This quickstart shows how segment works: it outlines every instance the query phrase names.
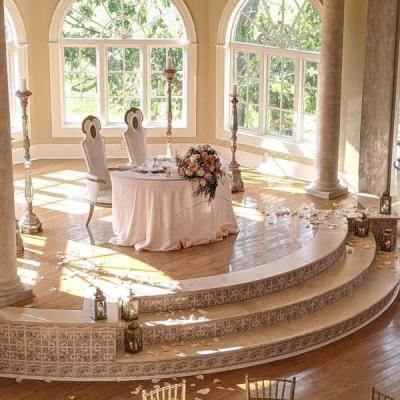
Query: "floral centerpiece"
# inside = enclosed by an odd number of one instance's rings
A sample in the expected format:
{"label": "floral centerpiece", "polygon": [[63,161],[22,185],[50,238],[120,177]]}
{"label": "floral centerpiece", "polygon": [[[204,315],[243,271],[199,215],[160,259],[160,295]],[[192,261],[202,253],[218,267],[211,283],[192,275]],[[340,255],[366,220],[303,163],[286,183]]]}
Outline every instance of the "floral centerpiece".
{"label": "floral centerpiece", "polygon": [[210,145],[206,144],[207,145],[198,145],[194,147],[190,147],[183,156],[176,155],[176,161],[179,173],[193,184],[194,196],[202,195],[208,197],[209,201],[213,200],[220,180],[224,174],[221,168],[221,162],[217,152]]}

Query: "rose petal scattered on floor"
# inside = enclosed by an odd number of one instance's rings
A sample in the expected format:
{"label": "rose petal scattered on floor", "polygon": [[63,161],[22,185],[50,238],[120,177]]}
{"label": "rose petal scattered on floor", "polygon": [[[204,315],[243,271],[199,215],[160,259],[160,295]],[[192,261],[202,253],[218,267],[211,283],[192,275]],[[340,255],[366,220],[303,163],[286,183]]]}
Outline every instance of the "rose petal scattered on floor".
{"label": "rose petal scattered on floor", "polygon": [[209,388],[205,388],[203,389],[197,390],[196,393],[204,395],[208,395],[206,394],[210,393],[210,389]]}

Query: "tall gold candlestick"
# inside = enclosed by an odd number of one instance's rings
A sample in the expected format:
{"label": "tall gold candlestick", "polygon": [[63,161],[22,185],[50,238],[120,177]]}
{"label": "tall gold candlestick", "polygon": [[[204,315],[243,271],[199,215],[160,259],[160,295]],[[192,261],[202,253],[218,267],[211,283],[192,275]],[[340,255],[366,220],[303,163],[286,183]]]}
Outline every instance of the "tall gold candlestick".
{"label": "tall gold candlestick", "polygon": [[25,197],[27,205],[25,215],[19,220],[20,229],[22,233],[34,234],[42,231],[42,224],[36,215],[33,211],[33,205],[32,205],[34,193],[31,174],[31,165],[32,165],[30,153],[30,140],[28,132],[28,120],[27,109],[29,98],[32,94],[32,92],[28,90],[17,91],[16,96],[20,99],[22,110],[23,145],[25,152],[24,156],[25,160],[24,164],[25,166]]}
{"label": "tall gold candlestick", "polygon": [[166,135],[167,137],[167,146],[166,157],[172,157],[172,100],[172,82],[174,78],[177,71],[172,68],[165,69],[164,74],[167,80],[167,124],[168,122]]}
{"label": "tall gold candlestick", "polygon": [[231,96],[232,98],[231,102],[232,104],[233,121],[232,122],[231,148],[232,158],[229,164],[229,169],[232,176],[232,183],[231,192],[244,192],[244,185],[241,177],[240,164],[236,161],[237,142],[238,120],[237,107],[238,101],[237,97],[236,88]]}

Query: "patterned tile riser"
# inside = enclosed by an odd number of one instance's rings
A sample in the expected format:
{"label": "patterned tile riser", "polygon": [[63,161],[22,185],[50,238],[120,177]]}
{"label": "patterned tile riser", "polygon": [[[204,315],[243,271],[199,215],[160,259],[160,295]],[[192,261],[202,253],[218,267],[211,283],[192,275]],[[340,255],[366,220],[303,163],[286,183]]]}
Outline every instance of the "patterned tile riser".
{"label": "patterned tile riser", "polygon": [[98,327],[94,332],[93,325],[68,327],[44,324],[39,326],[36,324],[0,322],[0,362],[11,362],[13,368],[19,368],[19,361],[33,362],[32,367],[39,365],[49,370],[58,365],[64,365],[70,363],[77,364],[105,362],[116,359],[116,326]]}
{"label": "patterned tile riser", "polygon": [[259,297],[285,289],[301,283],[314,277],[327,269],[344,254],[346,245],[345,240],[337,249],[327,256],[313,263],[307,265],[299,269],[280,276],[243,284],[237,285],[222,289],[218,288],[186,294],[182,293],[159,296],[144,297],[139,298],[140,308],[141,312],[164,312],[172,310],[186,310],[194,308],[201,308],[243,301],[253,298]]}
{"label": "patterned tile riser", "polygon": [[57,378],[72,378],[84,380],[109,379],[138,379],[142,377],[161,376],[170,376],[201,373],[199,372],[233,368],[270,360],[276,357],[289,356],[294,353],[307,350],[330,341],[352,330],[365,323],[388,305],[393,300],[397,290],[396,286],[385,298],[353,318],[325,329],[292,339],[286,341],[239,350],[224,354],[220,353],[194,358],[177,359],[164,361],[157,360],[145,362],[135,363],[133,357],[131,363],[123,363],[116,361],[85,363],[65,363],[61,365],[57,363],[43,363],[28,361],[23,362],[4,360],[0,360],[0,374],[6,375]]}
{"label": "patterned tile riser", "polygon": [[[383,234],[384,230],[388,228],[392,229],[397,233],[397,228],[398,222],[394,219],[387,219],[384,218],[380,219],[370,219],[370,231],[375,237],[377,245],[377,249],[380,250],[383,238]],[[349,231],[354,232],[354,228],[355,218],[348,218],[348,223]],[[393,251],[395,250],[397,243],[397,234],[395,234],[395,241]]]}
{"label": "patterned tile riser", "polygon": [[216,337],[243,332],[262,327],[274,325],[283,321],[290,321],[312,313],[338,301],[342,298],[348,295],[362,283],[369,270],[366,270],[356,278],[342,286],[306,301],[268,311],[245,315],[239,318],[223,319],[210,322],[202,322],[175,327],[143,327],[143,340],[145,344],[151,344],[184,341]]}

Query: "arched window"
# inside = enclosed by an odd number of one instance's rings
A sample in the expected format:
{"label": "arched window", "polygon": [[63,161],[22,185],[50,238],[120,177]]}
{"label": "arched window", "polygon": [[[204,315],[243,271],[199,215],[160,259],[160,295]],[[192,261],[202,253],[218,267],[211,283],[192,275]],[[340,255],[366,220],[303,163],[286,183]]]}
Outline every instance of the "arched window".
{"label": "arched window", "polygon": [[[193,91],[195,91],[195,76],[188,74],[190,66],[195,70],[195,60],[194,29],[190,16],[184,5],[177,6],[173,0],[99,0],[68,0],[60,3],[63,9],[56,11],[52,24],[51,41],[54,34],[54,30],[58,30],[57,44],[58,48],[60,87],[59,97],[61,101],[56,101],[56,94],[52,93],[52,99],[60,108],[58,125],[52,134],[64,136],[62,128],[73,128],[81,123],[82,119],[90,114],[99,116],[105,128],[111,128],[109,132],[120,133],[111,129],[123,124],[123,117],[126,110],[132,106],[139,107],[143,112],[146,125],[154,135],[165,134],[162,127],[166,125],[167,103],[166,82],[163,72],[170,57],[177,73],[173,83],[172,102],[174,126],[184,135],[190,128],[195,135],[195,103],[193,103]],[[54,75],[52,88],[56,83]]]}
{"label": "arched window", "polygon": [[[319,51],[321,43],[321,18],[318,10],[322,5],[316,0],[248,0],[237,4],[226,31],[226,49],[230,52],[225,61],[230,65],[230,84],[225,86],[230,88],[235,82],[238,86],[238,121],[240,131],[258,135],[267,135],[302,142],[313,141],[315,137]],[[229,124],[229,117],[224,120]]]}

